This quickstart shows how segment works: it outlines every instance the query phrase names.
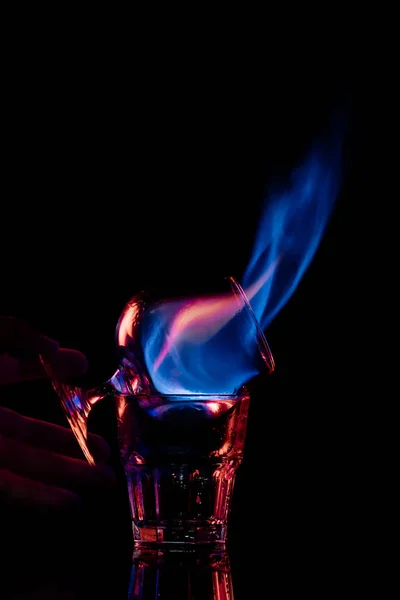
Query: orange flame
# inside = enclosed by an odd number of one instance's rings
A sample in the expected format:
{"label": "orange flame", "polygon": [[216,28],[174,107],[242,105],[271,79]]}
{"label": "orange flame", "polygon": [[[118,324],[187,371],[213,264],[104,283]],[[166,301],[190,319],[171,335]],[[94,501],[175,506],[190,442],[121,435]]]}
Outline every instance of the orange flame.
{"label": "orange flame", "polygon": [[[170,331],[164,344],[154,364],[154,369],[157,370],[170,352],[172,346],[178,341],[196,341],[196,343],[201,343],[206,341],[212,337],[230,321],[240,309],[235,296],[224,297],[210,298],[193,300],[178,311],[172,324]],[[280,256],[269,267],[263,275],[251,286],[245,292],[249,301],[253,298],[273,274],[276,267],[279,262]]]}
{"label": "orange flame", "polygon": [[234,298],[230,297],[221,297],[219,298],[210,298],[194,300],[179,310],[172,324],[170,331],[161,351],[155,362],[154,367],[157,370],[168,354],[173,344],[178,341],[186,341],[195,340],[199,343],[204,342],[218,332],[234,315],[237,309],[237,304]]}

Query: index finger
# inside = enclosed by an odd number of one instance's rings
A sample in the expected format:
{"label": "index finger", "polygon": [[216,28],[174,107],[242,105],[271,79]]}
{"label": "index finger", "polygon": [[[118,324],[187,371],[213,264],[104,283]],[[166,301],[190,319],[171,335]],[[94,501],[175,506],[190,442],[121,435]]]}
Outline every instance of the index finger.
{"label": "index finger", "polygon": [[22,319],[18,319],[14,317],[8,317],[0,316],[0,353],[6,353],[15,356],[36,356],[41,353],[44,356],[50,356],[56,352],[59,346],[58,342],[42,334]]}

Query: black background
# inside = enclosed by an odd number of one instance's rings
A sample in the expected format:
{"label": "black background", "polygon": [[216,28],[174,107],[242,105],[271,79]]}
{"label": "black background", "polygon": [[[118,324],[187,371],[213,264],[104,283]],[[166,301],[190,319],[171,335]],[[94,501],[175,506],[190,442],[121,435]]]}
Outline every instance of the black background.
{"label": "black background", "polygon": [[[230,538],[235,598],[245,598],[250,570],[257,585],[265,584],[266,570],[272,581],[309,580],[340,562],[334,551],[344,534],[351,547],[356,517],[351,499],[357,450],[351,441],[357,422],[358,399],[353,394],[360,366],[358,252],[368,190],[369,147],[365,143],[366,92],[357,61],[350,63],[345,53],[321,57],[317,52],[273,60],[270,54],[217,60],[201,55],[185,60],[182,54],[164,56],[162,52],[149,65],[138,62],[127,72],[113,59],[89,51],[82,56],[33,59],[27,54],[9,76],[2,213],[2,313],[23,317],[66,347],[78,348],[88,356],[92,380],[103,381],[115,368],[114,329],[122,307],[131,296],[153,282],[185,282],[189,292],[194,278],[207,283],[208,278],[232,274],[240,277],[249,259],[266,184],[289,173],[338,105],[348,107],[350,119],[345,152],[347,170],[336,206],[319,249],[295,293],[266,332],[278,369],[255,394],[251,408],[245,459],[237,481]],[[45,383],[7,391],[7,404],[30,414],[65,424],[57,399]],[[94,427],[113,442],[112,408],[101,408]],[[121,532],[126,523],[126,502],[121,491]],[[124,576],[110,567],[109,580]],[[120,549],[130,542],[122,531]],[[110,564],[116,562],[114,544]]]}

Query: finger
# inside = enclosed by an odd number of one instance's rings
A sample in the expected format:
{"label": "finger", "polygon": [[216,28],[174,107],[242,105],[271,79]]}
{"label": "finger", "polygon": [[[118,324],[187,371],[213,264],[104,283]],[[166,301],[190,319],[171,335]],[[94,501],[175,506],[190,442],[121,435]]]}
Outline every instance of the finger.
{"label": "finger", "polygon": [[[4,407],[0,407],[0,433],[9,438],[16,439],[25,444],[53,452],[59,454],[78,458],[82,458],[82,452],[72,431],[68,428],[31,418],[26,417]],[[101,436],[94,434],[89,434],[88,439],[88,445],[97,463],[104,463],[108,460],[110,452],[108,443]]]}
{"label": "finger", "polygon": [[[35,358],[24,358],[8,355],[10,354],[0,354],[0,385],[8,384],[23,381],[32,381],[44,378],[47,376],[38,354]],[[51,371],[57,379],[64,381],[72,377],[82,375],[86,372],[88,366],[86,357],[80,352],[76,350],[61,348],[49,358],[46,359],[46,364],[51,364]]]}
{"label": "finger", "polygon": [[44,484],[38,481],[23,477],[8,470],[0,468],[0,498],[2,502],[9,503],[13,506],[24,508],[33,507],[48,509],[55,508],[66,509],[80,506],[81,501],[78,495],[68,490]]}
{"label": "finger", "polygon": [[60,380],[66,380],[71,377],[78,376],[85,374],[88,368],[87,360],[84,354],[77,350],[62,348],[59,351],[47,359],[47,363],[51,366],[53,374]]}
{"label": "finger", "polygon": [[22,476],[53,486],[74,491],[82,491],[89,488],[103,486],[108,487],[115,484],[115,476],[111,468],[104,465],[90,466],[86,461],[65,456],[31,446],[10,438],[0,435],[0,467]]}
{"label": "finger", "polygon": [[40,333],[23,320],[12,317],[0,317],[0,354],[5,352],[14,356],[34,356],[40,354],[47,357],[52,355],[57,351],[59,346],[58,342]]}
{"label": "finger", "polygon": [[16,357],[5,354],[0,354],[0,385],[6,385],[4,384],[14,383],[20,380],[20,360]]}

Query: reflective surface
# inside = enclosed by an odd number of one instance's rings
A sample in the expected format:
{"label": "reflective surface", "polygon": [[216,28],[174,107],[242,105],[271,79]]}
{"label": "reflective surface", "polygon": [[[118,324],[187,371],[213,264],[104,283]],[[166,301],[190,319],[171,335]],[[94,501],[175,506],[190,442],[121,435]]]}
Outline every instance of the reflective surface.
{"label": "reflective surface", "polygon": [[230,600],[234,599],[230,563],[228,554],[223,552],[210,553],[197,551],[191,551],[180,549],[163,551],[158,550],[138,551],[133,554],[131,575],[129,585],[128,600],[160,600],[164,599],[183,600]]}

